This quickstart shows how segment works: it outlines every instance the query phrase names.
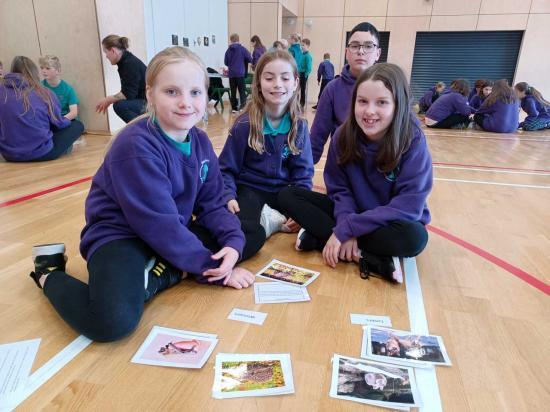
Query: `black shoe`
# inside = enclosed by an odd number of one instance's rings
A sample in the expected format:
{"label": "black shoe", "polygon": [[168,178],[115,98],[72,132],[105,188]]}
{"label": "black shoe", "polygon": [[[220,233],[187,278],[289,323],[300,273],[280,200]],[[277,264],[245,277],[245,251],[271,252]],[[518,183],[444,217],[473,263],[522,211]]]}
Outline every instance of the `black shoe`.
{"label": "black shoe", "polygon": [[63,243],[56,243],[52,244],[34,245],[32,252],[35,270],[28,275],[34,280],[38,287],[43,289],[38,280],[44,275],[46,275],[54,271],[60,271],[64,272],[66,267],[65,246]]}
{"label": "black shoe", "polygon": [[392,256],[379,256],[362,251],[362,256],[359,261],[360,275],[362,279],[367,279],[371,276],[379,277],[390,281],[391,282],[396,282],[393,276],[396,269],[393,260]]}
{"label": "black shoe", "polygon": [[317,105],[315,105],[311,107],[313,108],[311,109],[316,110],[317,109]]}
{"label": "black shoe", "polygon": [[152,258],[148,263],[145,269],[146,282],[145,285],[145,302],[149,301],[152,297],[160,292],[173,286],[180,282],[183,278],[184,273],[166,262],[158,258]]}

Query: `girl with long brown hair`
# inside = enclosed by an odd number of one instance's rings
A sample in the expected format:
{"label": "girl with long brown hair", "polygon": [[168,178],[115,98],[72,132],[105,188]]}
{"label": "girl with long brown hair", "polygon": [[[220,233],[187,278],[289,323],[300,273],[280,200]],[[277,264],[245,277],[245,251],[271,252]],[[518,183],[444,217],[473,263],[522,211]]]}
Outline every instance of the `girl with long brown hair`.
{"label": "girl with long brown hair", "polygon": [[372,271],[393,282],[402,282],[402,274],[397,259],[391,257],[415,256],[423,250],[429,238],[425,226],[431,220],[426,199],[432,187],[432,163],[425,136],[411,112],[409,87],[404,73],[397,65],[383,63],[375,65],[364,71],[357,80],[353,92],[349,118],[337,131],[332,139],[324,171],[327,195],[294,188],[284,189],[279,196],[282,206],[303,229],[297,237],[296,250],[322,250],[325,263],[334,268],[339,260],[359,263],[362,276],[367,277]]}
{"label": "girl with long brown hair", "polygon": [[475,123],[483,129],[487,131],[498,133],[512,133],[517,129],[519,118],[519,103],[514,91],[508,84],[507,80],[503,79],[495,82],[490,93],[486,98],[474,117]]}
{"label": "girl with long brown hair", "polygon": [[[279,231],[284,224],[287,231],[297,230],[296,224],[282,215],[278,225],[264,224],[265,228],[260,223],[261,213],[265,204],[274,209],[284,213],[279,205],[278,192],[286,186],[296,186],[311,190],[314,171],[308,130],[306,121],[300,117],[298,98],[298,74],[295,61],[287,51],[272,51],[263,55],[258,62],[252,85],[252,100],[246,107],[245,112],[237,118],[230,131],[229,135],[219,159],[225,186],[224,197],[230,211],[237,214],[248,241],[253,241],[258,251],[272,231]],[[268,222],[276,219],[267,218]]]}
{"label": "girl with long brown hair", "polygon": [[525,131],[532,131],[550,128],[550,102],[547,101],[537,89],[525,82],[520,82],[515,85],[514,88],[518,97],[521,101],[521,107],[527,114],[527,116],[519,126]]}
{"label": "girl with long brown hair", "polygon": [[38,68],[34,62],[25,56],[18,56],[13,59],[10,71],[4,78],[0,79],[0,153],[8,161],[20,162],[27,161],[45,161],[57,159],[71,149],[74,142],[79,138],[83,131],[83,125],[79,122],[72,122],[62,116],[59,103],[54,94],[40,84]]}

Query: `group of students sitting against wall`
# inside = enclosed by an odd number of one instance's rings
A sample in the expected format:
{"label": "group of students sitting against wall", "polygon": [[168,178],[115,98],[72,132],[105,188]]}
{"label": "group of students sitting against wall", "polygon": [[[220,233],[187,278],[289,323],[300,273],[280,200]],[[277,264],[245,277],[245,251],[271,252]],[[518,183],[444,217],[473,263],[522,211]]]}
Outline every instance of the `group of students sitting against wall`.
{"label": "group of students sitting against wall", "polygon": [[[475,82],[475,87],[470,91],[468,80],[463,79],[457,79],[452,82],[449,90],[445,90],[446,84],[439,81],[419,99],[419,113],[425,113],[424,121],[427,127],[463,129],[471,125],[482,130],[499,133],[510,133],[520,128],[526,131],[534,131],[550,128],[550,104],[539,91],[525,82],[519,82],[512,88],[505,79],[495,81],[480,79]],[[523,122],[519,122],[520,105],[527,115]]]}

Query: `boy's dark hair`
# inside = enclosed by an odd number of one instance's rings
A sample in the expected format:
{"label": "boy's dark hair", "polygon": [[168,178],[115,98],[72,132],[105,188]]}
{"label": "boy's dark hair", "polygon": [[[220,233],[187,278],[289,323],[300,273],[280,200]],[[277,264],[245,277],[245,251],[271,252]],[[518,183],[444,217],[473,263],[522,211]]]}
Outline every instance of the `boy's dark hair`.
{"label": "boy's dark hair", "polygon": [[326,59],[330,59],[330,54],[328,53],[324,53],[323,58]]}
{"label": "boy's dark hair", "polygon": [[311,42],[310,41],[308,38],[304,38],[302,41],[302,43],[307,44],[305,45],[310,46]]}
{"label": "boy's dark hair", "polygon": [[452,81],[451,85],[451,89],[452,89],[458,92],[462,95],[466,97],[469,95],[470,90],[469,86],[469,82],[465,79],[456,79]]}
{"label": "boy's dark hair", "polygon": [[360,150],[359,139],[367,140],[355,117],[355,106],[359,85],[368,80],[381,81],[388,90],[392,93],[395,106],[393,119],[384,137],[382,137],[376,159],[376,164],[379,170],[386,173],[394,170],[399,163],[403,154],[409,149],[414,133],[415,124],[411,118],[410,100],[411,92],[405,74],[399,66],[389,63],[379,63],[365,70],[357,80],[352,94],[350,114],[342,127],[338,141],[339,156],[338,163],[343,165],[364,160],[364,153]]}
{"label": "boy's dark hair", "polygon": [[279,41],[277,40],[273,42],[273,46],[271,47],[276,48],[279,46],[283,47],[283,44]]}
{"label": "boy's dark hair", "polygon": [[350,37],[351,38],[355,32],[369,32],[376,40],[378,46],[380,46],[379,44],[380,40],[380,36],[378,31],[375,26],[370,23],[366,22],[363,22],[358,24],[351,30],[349,38]]}
{"label": "boy's dark hair", "polygon": [[491,93],[485,100],[482,105],[482,107],[490,107],[495,103],[500,100],[507,104],[511,104],[517,101],[517,97],[514,91],[508,84],[507,79],[502,79],[495,82]]}

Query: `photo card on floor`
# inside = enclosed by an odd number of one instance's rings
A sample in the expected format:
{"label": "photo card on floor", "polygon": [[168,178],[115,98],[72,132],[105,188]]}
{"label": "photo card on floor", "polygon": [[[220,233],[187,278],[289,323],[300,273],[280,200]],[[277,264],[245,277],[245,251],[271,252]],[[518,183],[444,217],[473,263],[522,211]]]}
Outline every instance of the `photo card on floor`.
{"label": "photo card on floor", "polygon": [[405,331],[371,326],[363,326],[363,339],[361,351],[361,357],[367,358],[383,362],[416,367],[430,367],[433,365],[439,365],[450,366],[451,363],[441,337],[433,335],[428,335],[414,334],[409,331]]}
{"label": "photo card on floor", "polygon": [[334,354],[332,361],[332,376],[330,392],[331,397],[393,409],[408,410],[412,407],[421,407],[420,396],[412,368],[403,366],[391,365]]}
{"label": "photo card on floor", "polygon": [[272,261],[259,271],[256,275],[267,279],[301,286],[307,286],[315,280],[319,276],[320,272],[316,272],[311,270],[296,266],[274,259]]}
{"label": "photo card on floor", "polygon": [[290,355],[286,354],[235,354],[219,353],[216,357],[214,382],[212,390],[213,397],[218,399],[242,397],[265,396],[280,395],[294,393],[294,387]]}
{"label": "photo card on floor", "polygon": [[133,363],[161,366],[184,368],[202,368],[213,351],[218,341],[217,335],[166,328],[158,326],[154,326],[146,339],[135,354],[131,361]]}

